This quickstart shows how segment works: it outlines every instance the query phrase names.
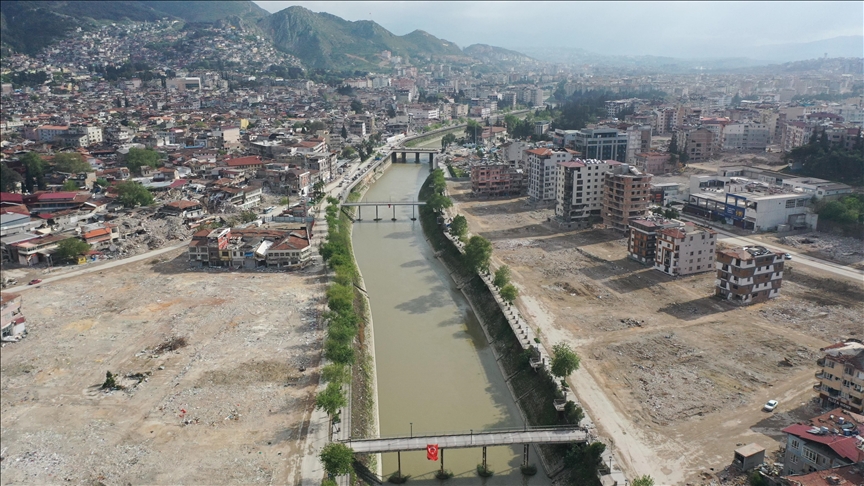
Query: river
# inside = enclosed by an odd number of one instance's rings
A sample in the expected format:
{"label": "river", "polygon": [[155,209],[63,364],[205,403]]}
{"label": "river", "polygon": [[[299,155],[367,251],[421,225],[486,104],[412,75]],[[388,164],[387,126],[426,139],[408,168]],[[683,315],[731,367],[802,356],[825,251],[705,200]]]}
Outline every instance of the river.
{"label": "river", "polygon": [[[381,437],[389,436],[521,427],[523,423],[479,324],[469,305],[433,252],[425,238],[419,221],[411,222],[411,207],[396,208],[396,222],[391,221],[392,209],[381,209],[381,222],[374,222],[374,208],[365,208],[362,221],[353,225],[353,246],[371,303],[374,331]],[[416,199],[419,189],[429,172],[428,164],[392,164],[363,198],[369,201],[408,201]],[[488,465],[496,474],[483,482],[488,485],[550,484],[532,447],[531,462],[538,465],[538,475],[524,479],[520,472],[522,445],[507,447],[489,447],[487,455]],[[482,458],[482,449],[453,449],[444,451],[444,467],[456,475],[448,484],[480,484],[475,468]],[[401,453],[402,474],[412,476],[412,484],[439,484],[434,475],[441,465],[426,459],[425,451]],[[382,454],[384,478],[397,471],[397,455]]]}

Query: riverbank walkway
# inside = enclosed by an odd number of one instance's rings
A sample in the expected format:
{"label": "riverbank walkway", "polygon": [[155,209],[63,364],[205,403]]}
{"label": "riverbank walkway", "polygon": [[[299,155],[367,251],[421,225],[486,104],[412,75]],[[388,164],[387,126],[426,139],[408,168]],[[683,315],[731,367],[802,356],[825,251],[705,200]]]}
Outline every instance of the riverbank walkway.
{"label": "riverbank walkway", "polygon": [[589,434],[580,427],[556,427],[554,428],[534,428],[476,432],[453,434],[446,434],[370,439],[360,439],[341,441],[356,453],[376,453],[426,450],[428,444],[437,444],[440,451],[446,449],[499,446],[519,444],[544,444],[583,443],[589,441]]}

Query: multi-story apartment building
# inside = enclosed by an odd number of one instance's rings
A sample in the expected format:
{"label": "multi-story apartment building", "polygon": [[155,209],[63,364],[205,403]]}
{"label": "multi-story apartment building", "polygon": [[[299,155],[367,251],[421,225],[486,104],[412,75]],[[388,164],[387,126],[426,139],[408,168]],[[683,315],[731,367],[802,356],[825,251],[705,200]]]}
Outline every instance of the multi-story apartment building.
{"label": "multi-story apartment building", "polygon": [[626,170],[626,165],[613,160],[575,159],[571,161],[558,163],[556,182],[556,220],[563,226],[581,228],[587,227],[593,220],[601,220],[604,196],[603,189],[606,172]]}
{"label": "multi-story apartment building", "polygon": [[602,218],[604,224],[608,227],[622,231],[626,231],[630,220],[644,216],[650,202],[650,196],[652,175],[643,173],[626,164],[622,164],[619,171],[609,171],[604,174]]}
{"label": "multi-story apartment building", "polygon": [[578,154],[571,150],[566,149],[560,150],[554,150],[545,148],[526,150],[527,194],[533,201],[554,201],[556,197],[556,186],[557,164],[575,159]]}
{"label": "multi-story apartment building", "polygon": [[864,345],[860,340],[852,339],[820,349],[825,353],[821,361],[821,372],[817,375],[820,381],[819,390],[819,397],[823,407],[837,406],[858,414],[864,413]]}
{"label": "multi-story apartment building", "polygon": [[717,251],[715,265],[717,272],[717,278],[715,282],[715,295],[736,303],[747,304],[762,302],[779,296],[782,283],[784,261],[783,255],[772,251],[760,246],[750,246],[721,250]]}
{"label": "multi-story apartment building", "polygon": [[677,142],[679,146],[687,156],[688,162],[697,162],[706,161],[715,154],[714,151],[716,144],[713,131],[706,128],[700,127],[696,128],[683,129],[676,132],[677,136]]}
{"label": "multi-story apartment building", "polygon": [[657,240],[657,235],[660,230],[668,228],[678,228],[684,225],[682,221],[667,219],[657,215],[649,215],[648,217],[631,220],[628,235],[628,253],[630,258],[645,264],[654,266]]}
{"label": "multi-story apartment building", "polygon": [[661,229],[657,232],[654,268],[672,276],[681,276],[714,270],[717,232],[708,228],[688,222],[679,227]]}
{"label": "multi-story apartment building", "polygon": [[517,168],[513,168],[508,164],[479,164],[471,167],[471,173],[472,191],[475,196],[480,197],[489,197],[512,196],[521,195],[523,191],[524,183],[523,185],[524,174],[522,170]]}
{"label": "multi-story apartment building", "polygon": [[769,142],[770,136],[770,131],[767,125],[758,123],[734,123],[726,126],[723,131],[723,139],[722,150],[759,150],[764,151]]}
{"label": "multi-story apartment building", "polygon": [[[803,474],[856,464],[864,463],[864,451],[860,444],[859,435],[864,427],[860,415],[855,416],[837,407],[804,423],[796,423],[781,430],[787,435],[783,466],[783,475]],[[859,484],[842,482],[838,480],[807,484]],[[792,484],[805,484],[800,482]]]}
{"label": "multi-story apartment building", "polygon": [[628,136],[626,132],[622,132],[615,128],[586,128],[578,131],[574,136],[574,147],[585,159],[613,160],[624,162],[626,161],[628,142]]}
{"label": "multi-story apartment building", "polygon": [[652,130],[650,126],[646,125],[641,126],[635,125],[627,127],[626,134],[628,139],[627,142],[625,162],[632,165],[636,163],[637,156],[641,153],[650,151],[652,138],[651,134]]}

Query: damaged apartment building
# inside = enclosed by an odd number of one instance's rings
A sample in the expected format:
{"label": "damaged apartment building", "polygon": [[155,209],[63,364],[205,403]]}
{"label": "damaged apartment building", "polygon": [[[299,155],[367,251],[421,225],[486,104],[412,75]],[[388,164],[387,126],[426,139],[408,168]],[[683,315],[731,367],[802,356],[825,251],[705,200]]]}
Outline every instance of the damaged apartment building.
{"label": "damaged apartment building", "polygon": [[761,246],[744,247],[727,249],[717,251],[715,264],[717,275],[715,282],[715,295],[737,304],[751,304],[766,301],[779,296],[783,278],[784,258],[782,253],[778,253]]}
{"label": "damaged apartment building", "polygon": [[188,248],[189,263],[201,267],[220,267],[236,269],[252,269],[261,268],[292,269],[303,268],[310,262],[312,255],[310,241],[310,227],[297,229],[232,228],[210,229],[201,230],[194,234]]}
{"label": "damaged apartment building", "polygon": [[630,258],[639,261],[671,276],[681,276],[715,270],[714,261],[716,247],[717,233],[712,229],[689,222],[663,218],[657,215],[653,215],[643,218],[631,220],[629,224],[628,251]]}

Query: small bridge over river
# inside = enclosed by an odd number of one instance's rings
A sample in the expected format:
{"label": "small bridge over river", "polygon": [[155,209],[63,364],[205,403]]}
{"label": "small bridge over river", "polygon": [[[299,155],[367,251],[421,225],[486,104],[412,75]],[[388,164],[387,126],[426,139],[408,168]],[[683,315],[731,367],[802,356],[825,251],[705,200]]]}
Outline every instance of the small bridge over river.
{"label": "small bridge over river", "polygon": [[461,433],[367,439],[348,439],[341,442],[349,447],[356,453],[381,453],[394,452],[398,454],[399,472],[401,476],[401,451],[427,450],[427,445],[437,444],[442,471],[444,467],[444,450],[449,449],[482,447],[482,466],[486,468],[486,448],[492,446],[508,446],[516,444],[524,444],[523,465],[528,466],[529,444],[550,444],[587,443],[590,439],[587,431],[575,426],[567,427],[539,427],[516,429],[507,429]]}
{"label": "small bridge over river", "polygon": [[414,221],[416,220],[415,210],[417,206],[421,206],[427,203],[423,201],[404,201],[394,202],[390,201],[374,202],[367,201],[365,202],[343,202],[340,206],[347,207],[357,207],[358,213],[354,221],[362,221],[362,207],[374,206],[376,214],[374,220],[375,221],[380,221],[379,212],[379,208],[386,205],[388,208],[392,208],[393,212],[392,221],[396,221],[396,206],[412,206],[412,215],[411,220]]}
{"label": "small bridge over river", "polygon": [[441,153],[441,149],[431,148],[415,148],[400,146],[391,149],[391,153],[390,155],[392,164],[398,162],[399,155],[401,155],[401,162],[406,164],[407,154],[412,152],[414,156],[414,163],[420,163],[420,154],[428,154],[428,160],[431,166],[434,164],[434,155]]}

